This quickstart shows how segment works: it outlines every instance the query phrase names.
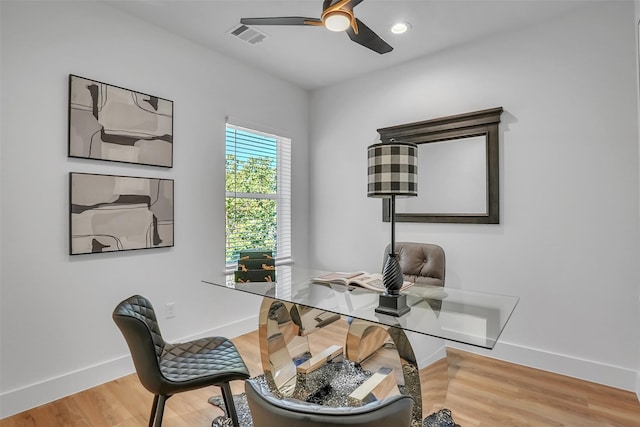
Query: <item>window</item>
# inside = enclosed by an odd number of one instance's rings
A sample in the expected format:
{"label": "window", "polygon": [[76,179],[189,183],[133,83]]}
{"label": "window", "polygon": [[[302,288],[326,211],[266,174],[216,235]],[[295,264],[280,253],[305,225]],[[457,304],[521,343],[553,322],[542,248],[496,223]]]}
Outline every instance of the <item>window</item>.
{"label": "window", "polygon": [[273,251],[278,264],[291,262],[291,143],[290,139],[228,124],[226,128],[226,262],[230,267],[237,261],[239,251],[247,249],[268,249]]}

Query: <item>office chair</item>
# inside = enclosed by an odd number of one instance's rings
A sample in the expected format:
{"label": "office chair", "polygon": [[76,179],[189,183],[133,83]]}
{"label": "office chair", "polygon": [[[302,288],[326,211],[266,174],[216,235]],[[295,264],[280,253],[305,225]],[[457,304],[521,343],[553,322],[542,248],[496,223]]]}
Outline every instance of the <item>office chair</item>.
{"label": "office chair", "polygon": [[[395,242],[395,249],[405,281],[415,282],[418,285],[444,286],[445,276],[445,254],[443,248],[437,245],[433,244],[409,242]],[[385,262],[390,249],[390,244],[385,248],[384,257]]]}
{"label": "office chair", "polygon": [[139,295],[134,295],[118,304],[113,313],[112,318],[122,333],[130,350],[138,377],[144,387],[155,395],[149,421],[149,426],[161,427],[164,409],[166,400],[175,394],[212,385],[220,387],[227,412],[235,427],[239,427],[238,420],[229,383],[234,380],[244,380],[249,378],[249,371],[233,343],[225,337],[213,337],[194,340],[189,342],[172,344],[165,342],[161,334],[155,313],[150,301]]}
{"label": "office chair", "polygon": [[251,413],[254,427],[322,427],[339,426],[362,427],[406,427],[410,426],[412,414],[413,400],[409,395],[397,395],[378,400],[359,407],[328,407],[293,399],[281,399],[276,397],[264,386],[251,379],[245,382],[245,389],[247,400]]}
{"label": "office chair", "polygon": [[[442,247],[432,244],[408,242],[396,242],[395,247],[398,259],[405,281],[413,282],[417,286],[444,286],[445,274],[445,254]],[[361,363],[383,346],[389,337],[384,329],[377,327],[373,323],[362,320],[349,319],[349,329],[345,354],[348,359],[357,363]],[[383,266],[390,249],[390,244],[384,250]],[[439,309],[438,305],[439,301],[432,302],[435,309]]]}

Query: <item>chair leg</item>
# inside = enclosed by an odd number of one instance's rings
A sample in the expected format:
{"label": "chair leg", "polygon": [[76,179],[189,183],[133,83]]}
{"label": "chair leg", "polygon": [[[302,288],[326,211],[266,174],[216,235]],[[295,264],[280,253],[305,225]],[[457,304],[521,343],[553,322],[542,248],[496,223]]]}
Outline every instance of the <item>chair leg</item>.
{"label": "chair leg", "polygon": [[157,408],[158,401],[159,397],[158,395],[154,395],[154,399],[152,405],[151,412],[149,418],[149,426],[147,427],[153,427],[153,426],[155,419]]}
{"label": "chair leg", "polygon": [[228,382],[220,385],[222,391],[223,399],[227,412],[228,417],[231,418],[234,427],[240,427],[236,410],[230,386]]}
{"label": "chair leg", "polygon": [[161,427],[162,425],[163,416],[165,404],[166,400],[171,396],[160,395],[158,400],[156,416],[155,423],[155,427]]}

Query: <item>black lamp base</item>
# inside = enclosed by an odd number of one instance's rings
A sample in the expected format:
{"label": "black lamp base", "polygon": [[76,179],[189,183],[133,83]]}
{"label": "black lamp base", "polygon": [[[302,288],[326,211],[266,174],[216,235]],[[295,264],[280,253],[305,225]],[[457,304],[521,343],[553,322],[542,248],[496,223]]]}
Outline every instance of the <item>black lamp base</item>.
{"label": "black lamp base", "polygon": [[383,294],[379,296],[379,306],[375,310],[375,312],[392,316],[399,317],[409,312],[410,308],[407,304],[407,299],[406,295],[402,294],[398,295],[393,295]]}
{"label": "black lamp base", "polygon": [[382,274],[383,285],[384,285],[387,294],[392,295],[399,295],[399,294],[404,282],[404,279],[397,255],[393,252],[388,254]]}

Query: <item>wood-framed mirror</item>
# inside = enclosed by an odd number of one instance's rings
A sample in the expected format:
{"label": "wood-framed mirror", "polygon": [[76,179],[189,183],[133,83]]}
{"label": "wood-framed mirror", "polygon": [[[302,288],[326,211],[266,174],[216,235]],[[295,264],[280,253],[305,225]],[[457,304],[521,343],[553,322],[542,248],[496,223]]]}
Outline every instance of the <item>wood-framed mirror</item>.
{"label": "wood-framed mirror", "polygon": [[[499,204],[499,132],[498,128],[503,107],[489,109],[378,129],[381,141],[386,142],[393,140],[404,142],[412,142],[418,145],[418,197],[414,198],[396,199],[396,221],[405,222],[499,224],[500,219]],[[390,199],[383,199],[383,221],[390,222]]]}

